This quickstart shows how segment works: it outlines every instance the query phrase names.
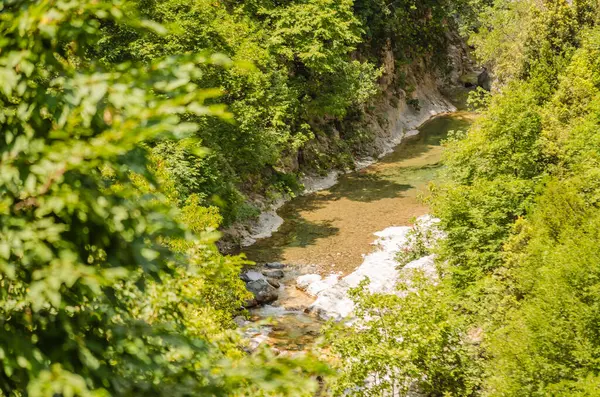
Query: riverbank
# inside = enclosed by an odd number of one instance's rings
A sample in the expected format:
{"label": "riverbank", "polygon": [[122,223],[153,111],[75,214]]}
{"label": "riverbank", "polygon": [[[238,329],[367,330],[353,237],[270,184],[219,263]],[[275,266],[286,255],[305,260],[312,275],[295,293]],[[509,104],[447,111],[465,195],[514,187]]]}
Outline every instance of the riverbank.
{"label": "riverbank", "polygon": [[374,233],[391,226],[405,226],[410,224],[412,219],[427,213],[427,206],[418,198],[426,192],[427,185],[434,177],[440,165],[442,150],[441,142],[449,130],[465,129],[471,121],[472,113],[457,112],[436,117],[420,127],[421,133],[400,144],[394,152],[384,157],[378,162],[357,172],[341,175],[337,184],[327,189],[297,198],[279,208],[279,216],[284,220],[279,228],[271,237],[260,240],[244,250],[250,259],[259,263],[280,262],[303,266],[312,265],[318,268],[317,274],[327,275],[332,272],[344,275],[354,270],[362,261],[362,257],[370,251]]}
{"label": "riverbank", "polygon": [[[250,335],[283,350],[295,351],[304,349],[318,337],[321,321],[317,316],[322,310],[315,310],[309,314],[304,312],[313,305],[318,295],[309,289],[311,282],[299,286],[303,275],[314,274],[312,289],[329,289],[327,307],[337,307],[339,302],[347,303],[347,289],[335,287],[339,280],[353,273],[357,268],[364,267],[378,272],[377,266],[383,254],[390,275],[395,271],[395,256],[414,219],[427,213],[428,209],[420,197],[426,193],[428,183],[434,179],[440,168],[443,149],[441,143],[449,131],[467,128],[474,116],[466,112],[455,112],[434,117],[419,128],[420,133],[401,143],[394,151],[377,162],[359,171],[341,175],[337,184],[327,189],[294,199],[280,207],[279,214],[284,221],[278,231],[245,250],[249,258],[259,263],[274,262],[286,263],[284,276],[277,291],[279,298],[273,304],[250,311],[255,321],[272,317],[275,321],[267,328],[255,328],[256,333]],[[323,316],[339,319],[346,314],[349,305],[343,305],[343,310]],[[388,244],[386,250],[381,247],[382,239]],[[320,276],[323,285],[314,283]],[[343,292],[336,295],[336,288]]]}
{"label": "riverbank", "polygon": [[[398,93],[384,91],[381,97],[373,106],[371,110],[363,112],[363,127],[371,133],[372,141],[361,150],[362,155],[355,156],[352,160],[352,164],[342,168],[335,168],[324,174],[319,174],[309,170],[304,170],[305,174],[298,179],[304,188],[298,195],[305,195],[328,189],[335,185],[342,175],[362,170],[393,152],[402,141],[417,135],[420,127],[436,116],[456,112],[457,108],[454,96],[457,91],[468,91],[455,86],[448,92],[442,93],[439,87],[440,81],[433,75],[417,72],[409,68],[407,72],[410,81],[414,82],[415,88],[408,98],[406,93]],[[236,252],[254,244],[258,240],[270,237],[284,223],[277,212],[285,203],[296,197],[288,194],[278,194],[275,198],[255,197],[252,201],[252,206],[263,209],[256,218],[248,223],[237,223],[222,231],[224,238],[219,242],[223,252]],[[318,140],[309,143],[305,151],[314,151],[326,153],[330,144],[326,140],[318,144]],[[454,100],[449,100],[447,95],[450,91]],[[393,74],[391,65],[387,74]],[[334,131],[334,135],[339,135],[341,131]],[[461,97],[458,102],[463,102]]]}

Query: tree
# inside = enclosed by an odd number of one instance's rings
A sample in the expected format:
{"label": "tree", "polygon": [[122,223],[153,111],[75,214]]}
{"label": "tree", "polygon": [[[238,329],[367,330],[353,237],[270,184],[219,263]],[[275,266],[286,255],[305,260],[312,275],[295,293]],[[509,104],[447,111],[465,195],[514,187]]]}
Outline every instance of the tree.
{"label": "tree", "polygon": [[[351,56],[361,38],[361,28],[352,8],[352,0],[278,2],[274,1],[247,2],[199,0],[170,0],[166,1],[138,0],[129,3],[134,13],[140,12],[148,19],[174,28],[164,35],[137,35],[126,27],[104,26],[104,37],[98,45],[99,56],[108,63],[131,59],[146,61],[183,53],[216,52],[227,54],[236,63],[227,69],[204,65],[201,79],[204,86],[223,87],[222,102],[227,104],[235,123],[215,118],[194,118],[202,127],[197,133],[203,145],[211,149],[211,154],[200,161],[179,162],[173,170],[186,190],[201,197],[203,205],[214,205],[220,201],[225,225],[242,220],[249,211],[244,208],[245,194],[258,193],[265,195],[286,193],[299,185],[294,182],[295,163],[299,149],[316,136],[318,121],[329,118],[342,119],[351,109],[361,106],[378,92],[376,81],[379,72],[372,63],[354,60]],[[174,152],[185,157],[187,151],[168,144],[153,148],[154,153],[168,160]]]}
{"label": "tree", "polygon": [[352,297],[356,304],[354,317],[350,324],[339,325],[328,330],[327,341],[331,346],[334,362],[338,362],[338,375],[335,379],[333,389],[335,395],[377,396],[403,396],[410,392],[418,392],[433,396],[469,396],[477,394],[481,369],[474,340],[469,340],[469,327],[468,318],[453,312],[449,286],[436,284],[421,272],[417,271],[412,273],[405,273],[406,280],[399,282],[397,294],[370,294],[367,279],[354,291]]}
{"label": "tree", "polygon": [[[120,2],[66,0],[47,2],[13,0],[0,5],[0,121],[2,126],[0,176],[0,393],[10,396],[22,396],[189,395],[264,395],[311,389],[311,382],[297,381],[303,367],[290,360],[275,360],[266,353],[247,358],[237,349],[225,348],[214,340],[209,327],[245,297],[238,291],[222,300],[224,307],[201,305],[190,296],[197,292],[202,299],[220,294],[204,284],[220,267],[228,273],[238,268],[241,260],[220,257],[207,235],[196,237],[178,219],[195,228],[188,212],[181,218],[160,194],[161,190],[151,169],[144,141],[165,137],[176,139],[191,135],[199,126],[183,119],[189,115],[226,115],[222,106],[206,106],[205,101],[218,95],[221,91],[197,86],[201,76],[200,64],[228,64],[227,58],[192,54],[167,57],[145,64],[130,61],[107,68],[93,54],[104,24],[116,24],[141,34],[164,34],[164,27],[146,20],[123,18]],[[220,333],[235,345],[235,333]],[[144,193],[143,182],[156,187]]]}

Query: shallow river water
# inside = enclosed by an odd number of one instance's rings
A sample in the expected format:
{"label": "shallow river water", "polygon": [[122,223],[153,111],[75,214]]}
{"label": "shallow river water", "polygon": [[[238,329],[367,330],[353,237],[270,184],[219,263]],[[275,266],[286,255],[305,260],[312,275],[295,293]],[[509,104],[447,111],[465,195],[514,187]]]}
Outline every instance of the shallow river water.
{"label": "shallow river water", "polygon": [[284,220],[283,226],[269,238],[263,239],[244,250],[248,257],[257,263],[280,262],[293,265],[288,270],[276,307],[266,307],[253,312],[255,318],[276,317],[268,342],[286,350],[302,350],[318,332],[318,322],[302,313],[303,308],[311,303],[312,299],[294,288],[294,278],[303,273],[318,273],[325,276],[334,272],[345,276],[362,263],[364,255],[373,250],[374,233],[388,227],[410,225],[414,218],[427,213],[428,209],[421,198],[427,191],[427,185],[435,177],[441,166],[442,149],[441,142],[451,130],[465,130],[472,121],[473,114],[461,111],[434,117],[419,128],[419,135],[406,139],[391,153],[365,169],[340,176],[337,184],[329,189],[293,199],[277,211]]}

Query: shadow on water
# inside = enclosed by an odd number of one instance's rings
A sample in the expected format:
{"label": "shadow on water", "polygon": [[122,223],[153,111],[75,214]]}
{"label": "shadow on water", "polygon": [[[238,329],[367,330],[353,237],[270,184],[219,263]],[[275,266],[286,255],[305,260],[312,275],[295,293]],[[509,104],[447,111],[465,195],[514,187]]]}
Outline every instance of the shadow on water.
{"label": "shadow on water", "polygon": [[357,173],[348,174],[342,177],[339,183],[329,190],[326,194],[322,194],[318,196],[317,201],[325,201],[338,200],[342,198],[346,198],[354,201],[369,202],[387,198],[394,198],[399,196],[402,192],[413,188],[413,185],[400,183],[385,178],[377,174],[365,172],[355,172]]}
{"label": "shadow on water", "polygon": [[290,247],[305,247],[312,244],[318,239],[333,236],[339,232],[339,228],[333,226],[334,219],[315,222],[311,222],[302,217],[299,211],[294,211],[293,214],[287,213],[283,214],[287,224],[280,229],[281,232],[275,233],[271,241],[277,243],[274,245],[284,245]]}
{"label": "shadow on water", "polygon": [[297,247],[306,247],[313,244],[318,240],[330,237],[339,233],[339,228],[333,226],[334,219],[323,220],[316,222],[310,221],[302,215],[303,212],[313,210],[318,206],[319,202],[311,195],[300,197],[296,199],[293,206],[285,206],[277,212],[285,221],[281,227],[270,237],[266,239],[258,240],[254,245],[247,247],[244,251],[250,259],[259,263],[264,262],[283,261],[283,253],[286,248]]}
{"label": "shadow on water", "polygon": [[402,184],[385,178],[376,174],[364,172],[358,172],[342,176],[339,183],[329,190],[299,197],[281,208],[278,213],[286,222],[269,238],[257,241],[254,245],[245,249],[249,258],[257,262],[283,261],[283,252],[286,248],[297,247],[305,247],[315,244],[317,240],[327,238],[338,234],[340,229],[332,224],[339,219],[335,217],[318,221],[310,221],[303,215],[308,212],[312,212],[343,198],[354,201],[365,202],[371,202],[383,199],[393,199],[401,196],[403,192],[414,187],[409,184]]}
{"label": "shadow on water", "polygon": [[[285,205],[277,212],[286,222],[269,238],[260,240],[252,246],[244,250],[249,258],[257,262],[286,261],[286,251],[302,248],[302,257],[315,260],[329,254],[323,251],[349,251],[337,243],[333,244],[327,240],[336,236],[337,241],[345,240],[345,244],[357,245],[350,239],[358,239],[358,233],[370,236],[375,230],[363,230],[363,225],[356,225],[360,216],[381,218],[378,222],[384,227],[394,224],[396,220],[388,217],[390,208],[399,208],[406,213],[410,212],[409,206],[423,208],[416,200],[416,192],[423,189],[426,184],[433,179],[441,166],[441,142],[451,130],[466,130],[473,119],[468,113],[457,112],[451,115],[435,117],[420,127],[420,134],[404,141],[391,153],[365,169],[341,176],[338,183],[331,189],[296,198]],[[360,203],[360,207],[350,206],[351,202]]]}

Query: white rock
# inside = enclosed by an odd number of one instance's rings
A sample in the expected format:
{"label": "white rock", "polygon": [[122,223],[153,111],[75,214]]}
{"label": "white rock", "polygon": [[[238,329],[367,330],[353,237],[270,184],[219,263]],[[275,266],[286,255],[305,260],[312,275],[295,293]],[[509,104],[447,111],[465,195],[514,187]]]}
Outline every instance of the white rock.
{"label": "white rock", "polygon": [[372,157],[364,157],[366,158],[359,159],[355,161],[355,166],[356,170],[361,170],[375,163],[376,161],[377,160]]}
{"label": "white rock", "polygon": [[316,274],[307,274],[300,276],[296,279],[296,283],[297,287],[303,290],[305,290],[313,283],[321,281],[322,277],[320,275]]}
{"label": "white rock", "polygon": [[436,276],[435,259],[435,255],[430,255],[418,259],[411,262],[404,266],[403,270],[407,269],[411,269],[422,270],[425,274],[431,278]]}
{"label": "white rock", "polygon": [[308,194],[322,190],[328,189],[336,184],[339,176],[341,172],[336,170],[330,172],[325,176],[307,176],[303,177],[300,181],[304,186],[304,194]]}
{"label": "white rock", "polygon": [[275,210],[270,210],[272,211],[263,212],[260,214],[256,225],[252,229],[252,238],[256,240],[256,239],[260,239],[270,237],[274,231],[278,230],[281,225],[283,224],[284,220],[277,214]]}
{"label": "white rock", "polygon": [[339,276],[336,274],[331,274],[324,278],[325,279],[320,279],[310,283],[306,289],[306,293],[312,296],[316,296],[323,291],[331,287],[337,283]]}
{"label": "white rock", "polygon": [[[397,269],[396,255],[407,243],[407,236],[412,227],[405,226],[401,227],[390,227],[374,234],[378,237],[374,244],[378,245],[378,250],[365,256],[362,264],[353,272],[343,278],[337,283],[318,292],[316,301],[310,306],[310,310],[316,312],[321,318],[339,320],[350,315],[354,308],[354,304],[348,295],[349,289],[357,287],[362,280],[366,278],[370,280],[368,288],[371,293],[395,293],[397,284],[403,271]],[[403,269],[423,269],[427,275],[435,276],[434,256],[430,255],[414,261],[406,265]],[[429,225],[435,224],[435,220],[428,215],[419,218],[419,222]],[[322,280],[316,280],[315,283],[322,283]]]}
{"label": "white rock", "polygon": [[419,130],[417,129],[412,129],[414,130],[410,130],[405,133],[404,137],[410,137],[415,136],[419,134]]}

